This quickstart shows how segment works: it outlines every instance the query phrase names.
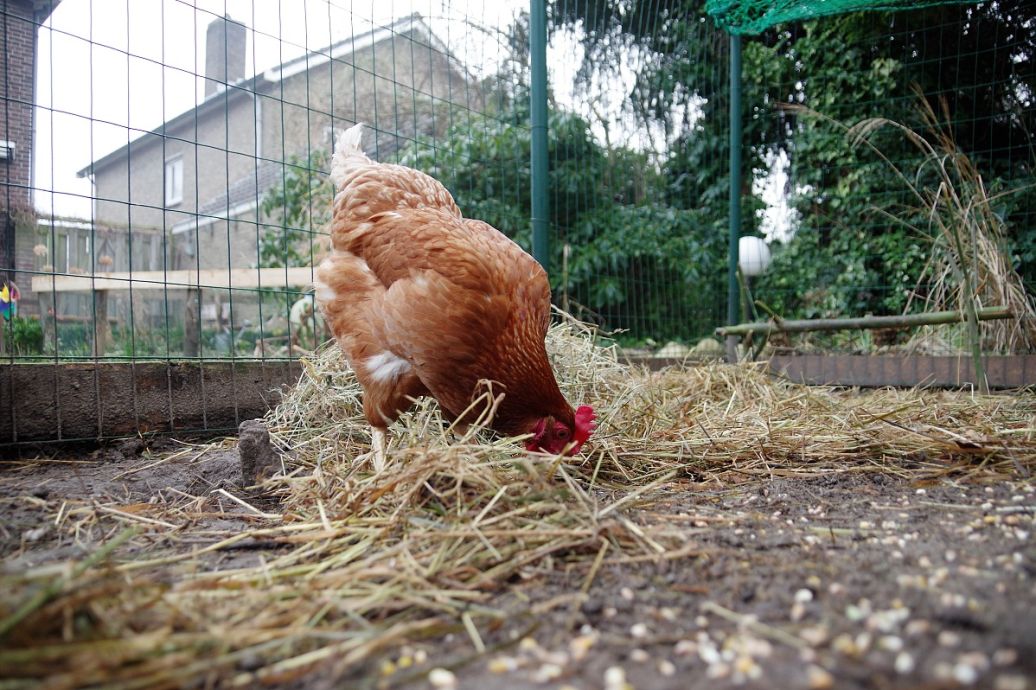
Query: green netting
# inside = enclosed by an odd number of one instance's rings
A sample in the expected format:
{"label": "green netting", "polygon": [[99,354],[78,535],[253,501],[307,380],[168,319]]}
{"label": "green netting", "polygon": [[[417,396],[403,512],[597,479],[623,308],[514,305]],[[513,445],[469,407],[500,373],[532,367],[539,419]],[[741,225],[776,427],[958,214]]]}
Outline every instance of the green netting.
{"label": "green netting", "polygon": [[944,4],[979,4],[972,0],[780,0],[775,1],[743,0],[706,0],[706,10],[719,26],[734,34],[756,34],[780,23],[805,20],[851,12],[879,10],[906,10]]}

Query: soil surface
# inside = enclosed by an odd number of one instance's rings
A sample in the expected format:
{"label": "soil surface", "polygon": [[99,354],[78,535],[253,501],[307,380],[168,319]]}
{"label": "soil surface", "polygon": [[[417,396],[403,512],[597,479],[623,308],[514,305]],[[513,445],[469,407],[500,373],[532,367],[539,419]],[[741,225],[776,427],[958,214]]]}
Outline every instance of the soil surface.
{"label": "soil surface", "polygon": [[[330,666],[319,667],[292,687],[573,688],[637,689],[686,688],[993,688],[997,690],[1036,688],[1036,485],[1032,481],[941,480],[918,484],[876,468],[801,479],[783,477],[724,486],[714,482],[678,484],[650,506],[650,517],[694,537],[684,557],[660,562],[646,560],[598,570],[585,597],[579,594],[588,577],[585,569],[566,573],[548,563],[533,564],[492,602],[509,615],[478,631],[486,651],[478,651],[465,628],[435,640],[415,640],[339,677]],[[203,524],[219,530],[255,527],[253,511],[270,509],[262,498],[244,493],[237,450],[232,445],[198,454],[189,447],[149,448],[139,440],[80,456],[4,461],[0,469],[0,555],[6,572],[83,557],[83,543],[111,533],[97,530],[96,511],[75,540],[77,517],[85,506],[109,505],[113,498],[130,513],[133,505],[169,500],[179,494],[210,497]],[[211,555],[205,565],[214,569],[253,566],[272,552],[247,546]],[[252,511],[219,492],[222,488],[247,497]]]}

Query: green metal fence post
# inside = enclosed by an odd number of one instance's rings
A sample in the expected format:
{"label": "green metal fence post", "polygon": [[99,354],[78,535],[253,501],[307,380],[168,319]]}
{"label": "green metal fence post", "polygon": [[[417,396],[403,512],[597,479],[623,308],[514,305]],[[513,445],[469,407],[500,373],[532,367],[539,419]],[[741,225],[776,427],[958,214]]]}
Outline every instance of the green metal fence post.
{"label": "green metal fence post", "polygon": [[533,256],[549,274],[549,248],[548,145],[547,130],[548,126],[546,49],[547,37],[545,0],[531,0],[530,33],[531,69],[531,212]]}
{"label": "green metal fence post", "polygon": [[[728,260],[728,304],[727,315],[728,325],[737,325],[739,316],[739,287],[737,277],[740,227],[741,223],[741,178],[742,128],[741,79],[742,72],[741,57],[741,39],[740,35],[730,34],[730,97],[729,114],[730,120],[729,185],[729,237]],[[728,335],[726,339],[726,349],[728,362],[737,362],[737,337]]]}

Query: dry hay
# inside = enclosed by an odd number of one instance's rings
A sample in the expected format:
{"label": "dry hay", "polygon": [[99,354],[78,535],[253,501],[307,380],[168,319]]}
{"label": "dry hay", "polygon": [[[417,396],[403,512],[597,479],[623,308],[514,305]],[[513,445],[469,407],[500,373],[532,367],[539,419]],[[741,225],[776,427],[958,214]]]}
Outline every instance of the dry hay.
{"label": "dry hay", "polygon": [[[459,439],[445,429],[433,404],[425,400],[394,427],[387,470],[376,475],[354,458],[369,451],[369,430],[362,418],[359,388],[334,347],[305,363],[305,375],[267,420],[275,443],[285,452],[284,470],[260,487],[280,503],[263,505],[239,492],[244,514],[259,524],[254,530],[222,530],[204,519],[207,497],[189,497],[177,505],[145,505],[97,517],[98,536],[89,558],[76,564],[57,564],[4,575],[0,597],[0,664],[9,677],[3,687],[26,687],[45,677],[49,687],[153,688],[217,683],[230,687],[293,679],[321,665],[326,672],[378,674],[371,660],[401,645],[453,632],[470,638],[474,655],[486,651],[485,634],[516,614],[501,610],[496,597],[512,580],[565,570],[573,580],[571,596],[536,603],[522,613],[532,626],[538,613],[559,606],[576,607],[604,565],[694,557],[701,552],[697,537],[667,518],[665,503],[677,492],[707,483],[726,484],[778,476],[804,477],[823,472],[886,472],[921,480],[961,472],[1001,477],[1036,466],[1036,404],[1032,396],[976,396],[969,393],[885,390],[866,393],[799,386],[775,379],[759,367],[718,365],[651,373],[620,364],[615,350],[599,343],[595,331],[570,322],[551,329],[548,346],[568,398],[595,405],[601,426],[583,457],[561,458],[524,453],[519,444],[473,431]],[[214,570],[210,557],[241,546],[265,546],[259,567]],[[397,683],[418,670],[393,675]]]}

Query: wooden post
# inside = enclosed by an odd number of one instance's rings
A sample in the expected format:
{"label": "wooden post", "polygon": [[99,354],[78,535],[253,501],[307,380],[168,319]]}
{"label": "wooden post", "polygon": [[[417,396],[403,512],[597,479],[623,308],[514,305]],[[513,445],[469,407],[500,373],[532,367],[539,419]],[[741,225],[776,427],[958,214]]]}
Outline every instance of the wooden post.
{"label": "wooden post", "polygon": [[188,288],[185,306],[184,329],[184,357],[198,357],[200,352],[200,331],[199,292],[197,288]]}
{"label": "wooden post", "polygon": [[98,290],[94,292],[95,302],[95,312],[94,329],[93,352],[94,357],[103,357],[105,354],[109,333],[108,310],[108,290]]}

